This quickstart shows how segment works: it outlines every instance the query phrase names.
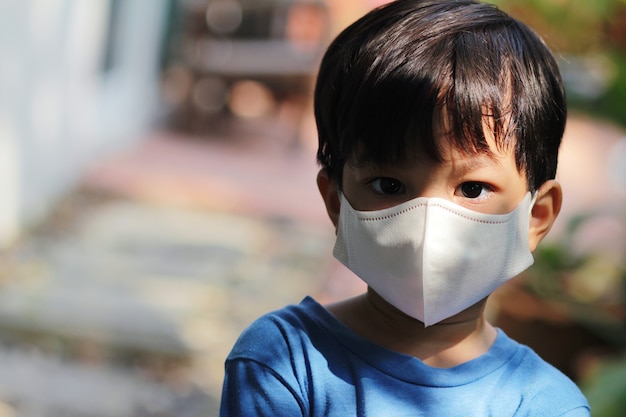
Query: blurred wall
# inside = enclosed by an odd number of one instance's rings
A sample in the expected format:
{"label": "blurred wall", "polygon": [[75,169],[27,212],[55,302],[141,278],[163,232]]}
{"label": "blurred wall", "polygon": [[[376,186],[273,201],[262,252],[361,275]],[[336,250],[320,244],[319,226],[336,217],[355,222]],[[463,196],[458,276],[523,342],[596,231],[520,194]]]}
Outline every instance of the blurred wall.
{"label": "blurred wall", "polygon": [[135,140],[150,125],[158,103],[158,78],[160,54],[169,0],[3,0],[0,6],[0,247],[9,245],[27,228],[44,217],[63,194],[76,185],[85,166],[98,156],[116,150]]}

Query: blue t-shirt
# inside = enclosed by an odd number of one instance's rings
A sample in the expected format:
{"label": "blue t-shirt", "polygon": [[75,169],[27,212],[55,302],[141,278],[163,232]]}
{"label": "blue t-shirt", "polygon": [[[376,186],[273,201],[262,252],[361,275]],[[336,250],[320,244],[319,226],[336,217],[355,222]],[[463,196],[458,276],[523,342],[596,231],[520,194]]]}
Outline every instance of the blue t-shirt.
{"label": "blue t-shirt", "polygon": [[249,417],[261,416],[282,417],[311,416],[339,417],[362,416],[376,417],[429,416],[455,417],[488,416],[590,416],[586,400],[576,385],[558,370],[545,362],[529,348],[514,341],[500,330],[494,344],[487,353],[475,359],[452,368],[433,368],[416,358],[388,350],[357,335],[311,298],[306,298],[298,305],[288,307],[261,317],[242,334],[227,359],[220,417],[242,416]]}

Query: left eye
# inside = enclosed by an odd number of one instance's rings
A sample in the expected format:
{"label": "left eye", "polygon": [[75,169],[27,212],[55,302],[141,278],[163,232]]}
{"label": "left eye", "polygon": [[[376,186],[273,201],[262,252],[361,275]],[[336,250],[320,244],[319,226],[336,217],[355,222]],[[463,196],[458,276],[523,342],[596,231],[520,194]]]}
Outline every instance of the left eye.
{"label": "left eye", "polygon": [[467,182],[460,185],[459,189],[461,194],[466,198],[475,199],[483,196],[488,191],[488,187],[484,184],[477,182]]}

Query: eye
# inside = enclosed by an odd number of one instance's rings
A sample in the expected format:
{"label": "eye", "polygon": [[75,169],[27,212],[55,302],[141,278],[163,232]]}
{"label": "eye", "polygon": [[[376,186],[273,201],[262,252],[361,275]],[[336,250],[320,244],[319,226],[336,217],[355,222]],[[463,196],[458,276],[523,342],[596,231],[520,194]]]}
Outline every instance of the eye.
{"label": "eye", "polygon": [[478,182],[465,182],[459,186],[459,190],[461,195],[466,198],[475,199],[481,197],[485,197],[490,190],[489,186],[485,184]]}
{"label": "eye", "polygon": [[396,195],[405,193],[407,191],[403,183],[395,179],[386,177],[381,177],[373,180],[369,183],[373,190],[377,193],[383,195]]}

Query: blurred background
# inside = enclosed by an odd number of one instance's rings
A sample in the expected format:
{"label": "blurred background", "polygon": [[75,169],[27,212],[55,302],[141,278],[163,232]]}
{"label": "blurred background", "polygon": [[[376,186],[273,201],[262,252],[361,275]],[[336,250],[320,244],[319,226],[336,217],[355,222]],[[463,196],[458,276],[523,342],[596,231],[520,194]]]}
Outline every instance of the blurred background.
{"label": "blurred background", "polygon": [[[324,303],[361,292],[363,285],[331,257],[334,234],[314,184],[316,135],[310,95],[321,54],[335,34],[366,11],[386,1],[352,0],[6,0],[0,2],[0,349],[0,417],[217,416],[224,359],[241,331],[261,314],[312,295]],[[565,190],[564,209],[550,237],[537,252],[535,266],[496,292],[489,304],[490,319],[573,378],[590,398],[594,416],[623,416],[626,405],[626,6],[624,0],[497,0],[496,4],[534,27],[557,54],[569,95],[570,115],[557,175]]]}

